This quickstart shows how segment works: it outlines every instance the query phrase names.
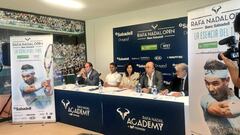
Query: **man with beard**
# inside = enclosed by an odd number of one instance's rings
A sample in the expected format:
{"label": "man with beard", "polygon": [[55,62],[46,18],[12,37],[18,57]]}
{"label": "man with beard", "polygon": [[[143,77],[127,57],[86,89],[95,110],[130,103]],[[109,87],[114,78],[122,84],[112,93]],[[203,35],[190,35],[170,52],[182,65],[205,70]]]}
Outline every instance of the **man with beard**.
{"label": "man with beard", "polygon": [[34,106],[39,109],[45,108],[45,107],[51,103],[51,99],[50,97],[52,94],[53,93],[52,88],[49,82],[45,80],[35,77],[35,73],[34,68],[32,65],[26,64],[24,66],[23,64],[21,68],[22,72],[21,73],[23,81],[20,85],[19,87],[23,98],[28,106]]}
{"label": "man with beard", "polygon": [[210,60],[206,62],[204,66],[204,70],[205,74],[204,79],[206,87],[208,90],[209,94],[205,95],[201,98],[201,106],[203,110],[205,121],[206,121],[211,133],[214,135],[235,135],[240,134],[240,120],[239,105],[238,107],[240,101],[234,94],[233,90],[232,89],[228,87],[230,79],[228,75],[228,71],[226,65],[223,63],[219,61],[215,60]]}

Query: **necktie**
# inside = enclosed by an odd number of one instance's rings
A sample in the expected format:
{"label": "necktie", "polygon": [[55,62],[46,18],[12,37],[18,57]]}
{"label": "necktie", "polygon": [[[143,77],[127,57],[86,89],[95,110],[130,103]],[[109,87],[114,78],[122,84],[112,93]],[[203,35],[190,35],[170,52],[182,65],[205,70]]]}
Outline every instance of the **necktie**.
{"label": "necktie", "polygon": [[184,86],[183,82],[184,84],[184,79],[181,79],[181,81],[180,90],[183,91],[184,90]]}

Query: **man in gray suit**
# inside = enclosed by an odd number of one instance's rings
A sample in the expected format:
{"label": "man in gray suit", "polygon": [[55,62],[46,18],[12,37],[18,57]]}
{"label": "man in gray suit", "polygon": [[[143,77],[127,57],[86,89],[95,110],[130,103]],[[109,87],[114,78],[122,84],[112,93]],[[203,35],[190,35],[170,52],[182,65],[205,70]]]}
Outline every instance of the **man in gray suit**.
{"label": "man in gray suit", "polygon": [[77,76],[78,83],[81,84],[90,85],[97,86],[99,82],[99,74],[94,68],[93,70],[93,66],[92,63],[88,62],[86,62],[84,68],[81,69]]}
{"label": "man in gray suit", "polygon": [[156,70],[155,71],[154,63],[150,61],[151,62],[147,62],[145,66],[145,71],[140,78],[139,82],[140,82],[142,88],[144,93],[151,93],[151,86],[152,88],[155,84],[156,86],[158,90],[158,91],[162,89],[163,87],[163,80],[162,73]]}

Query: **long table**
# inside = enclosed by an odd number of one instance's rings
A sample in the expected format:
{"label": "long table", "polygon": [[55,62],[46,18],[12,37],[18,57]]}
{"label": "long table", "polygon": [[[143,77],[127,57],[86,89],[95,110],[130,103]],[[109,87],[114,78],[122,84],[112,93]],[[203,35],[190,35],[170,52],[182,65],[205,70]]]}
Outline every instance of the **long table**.
{"label": "long table", "polygon": [[188,114],[188,97],[179,97],[177,98],[169,96],[160,96],[162,95],[155,96],[148,94],[142,93],[142,94],[134,92],[133,90],[122,90],[118,88],[104,88],[102,94],[94,87],[89,86],[85,87],[77,87],[74,85],[68,85],[62,86],[55,87],[55,93],[56,111],[57,121],[65,123],[84,128],[108,135],[157,135],[184,135],[189,133],[188,128],[189,130],[188,123],[189,119]]}

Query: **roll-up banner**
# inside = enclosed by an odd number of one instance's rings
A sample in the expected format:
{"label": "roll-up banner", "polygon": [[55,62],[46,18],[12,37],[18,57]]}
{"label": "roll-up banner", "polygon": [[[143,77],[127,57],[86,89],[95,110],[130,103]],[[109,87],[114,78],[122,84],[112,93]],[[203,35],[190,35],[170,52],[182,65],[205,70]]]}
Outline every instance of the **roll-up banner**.
{"label": "roll-up banner", "polygon": [[54,92],[53,89],[53,66],[52,51],[53,35],[35,35],[33,36],[14,36],[10,37],[11,55],[11,69],[12,91],[12,117],[13,123],[31,123],[52,122],[56,121],[55,114]]}
{"label": "roll-up banner", "polygon": [[[239,35],[234,32],[233,25],[236,16],[240,11],[239,0],[232,0],[220,3],[188,12],[188,42],[189,72],[190,110],[190,118],[191,134],[202,135],[215,135],[240,134],[240,112],[236,103],[240,101],[230,88],[234,88],[231,80],[228,80],[229,74],[225,71],[229,70],[220,70],[225,66],[221,66],[223,62],[218,58],[219,52],[226,52],[227,49],[237,47],[231,40],[235,40],[229,36],[235,36],[236,39],[239,39]],[[227,41],[220,46],[218,41],[230,37]],[[232,51],[232,56],[237,57],[237,53]],[[228,117],[225,112],[229,112]],[[214,104],[216,108],[212,108]]]}

